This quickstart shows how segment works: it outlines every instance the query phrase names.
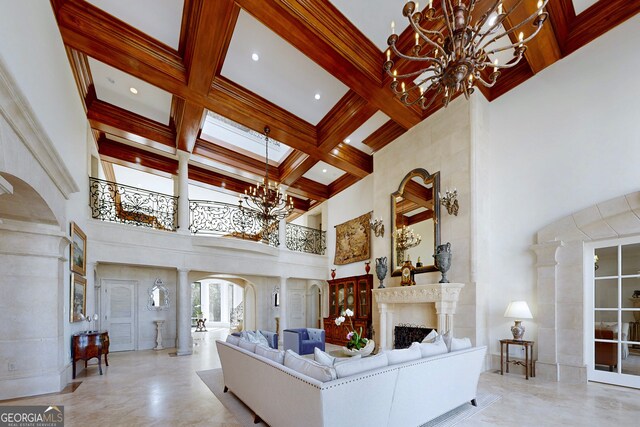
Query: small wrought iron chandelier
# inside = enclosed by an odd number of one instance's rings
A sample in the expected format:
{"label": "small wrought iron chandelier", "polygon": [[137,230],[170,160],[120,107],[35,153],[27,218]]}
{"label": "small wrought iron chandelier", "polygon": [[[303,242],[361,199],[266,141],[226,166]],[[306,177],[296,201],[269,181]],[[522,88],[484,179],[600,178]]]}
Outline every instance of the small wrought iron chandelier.
{"label": "small wrought iron chandelier", "polygon": [[407,250],[420,244],[422,239],[420,235],[414,232],[414,230],[410,228],[405,225],[395,231],[396,242],[396,246],[398,254],[398,261],[405,261],[405,255]]}
{"label": "small wrought iron chandelier", "polygon": [[265,139],[265,175],[262,182],[258,181],[255,186],[250,186],[240,197],[239,203],[241,211],[243,208],[243,200],[249,209],[256,211],[259,218],[263,223],[262,238],[262,242],[268,242],[268,229],[274,222],[286,218],[293,210],[293,199],[285,195],[280,188],[277,182],[270,182],[268,172],[269,166],[268,149],[270,128],[266,125],[264,129]]}
{"label": "small wrought iron chandelier", "polygon": [[[536,11],[518,24],[512,18],[507,21],[513,24],[508,31],[502,25],[512,12],[522,6],[524,0],[513,0],[510,7],[503,8],[503,0],[496,0],[488,10],[479,12],[477,20],[471,15],[478,0],[441,0],[441,8],[433,8],[433,0],[429,0],[428,8],[421,12],[417,3],[409,0],[402,10],[415,34],[415,43],[408,54],[401,53],[396,44],[399,38],[395,31],[395,23],[391,22],[392,32],[387,41],[389,47],[383,69],[393,78],[391,88],[404,104],[410,106],[417,104],[423,109],[429,108],[440,97],[445,108],[456,94],[462,92],[467,99],[474,90],[474,85],[481,84],[486,87],[494,86],[501,70],[515,66],[522,58],[526,50],[526,43],[538,34],[549,15],[543,10],[549,0],[538,0]],[[506,64],[499,64],[497,58],[491,59],[494,54],[513,48],[513,57]],[[391,57],[391,50],[399,58],[406,61],[407,73],[399,74]],[[522,31],[529,22],[535,28],[527,35]],[[493,72],[483,72],[492,66]]]}

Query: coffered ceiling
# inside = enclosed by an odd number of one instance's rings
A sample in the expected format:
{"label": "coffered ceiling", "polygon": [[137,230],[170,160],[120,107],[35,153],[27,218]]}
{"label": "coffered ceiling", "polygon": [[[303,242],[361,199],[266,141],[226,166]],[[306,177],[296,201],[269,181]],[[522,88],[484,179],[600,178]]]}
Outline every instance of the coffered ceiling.
{"label": "coffered ceiling", "polygon": [[[392,19],[400,29],[407,27],[401,11],[404,2],[399,0],[214,0],[50,0],[102,160],[165,175],[177,173],[177,150],[190,151],[189,175],[190,181],[239,193],[265,173],[263,127],[270,126],[273,141],[269,149],[269,177],[287,186],[298,215],[373,173],[373,154],[441,107],[438,103],[425,112],[403,106],[391,93],[388,79],[383,73],[384,51]],[[538,36],[529,44],[525,61],[503,73],[495,87],[481,89],[482,95],[491,101],[640,11],[640,2],[621,0],[551,0],[547,7],[550,19]],[[412,35],[408,29],[402,33],[399,45],[411,43]],[[494,0],[478,0],[476,9],[487,8]]]}

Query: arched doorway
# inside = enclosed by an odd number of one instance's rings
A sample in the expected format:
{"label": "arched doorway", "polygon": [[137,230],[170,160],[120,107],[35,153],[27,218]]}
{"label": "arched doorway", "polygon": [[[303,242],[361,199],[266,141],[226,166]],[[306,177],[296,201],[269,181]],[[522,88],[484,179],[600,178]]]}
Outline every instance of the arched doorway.
{"label": "arched doorway", "polygon": [[200,318],[206,319],[206,326],[214,328],[225,328],[233,330],[256,329],[256,293],[254,284],[240,277],[225,275],[208,275],[192,283],[192,326],[195,326],[195,319]]}
{"label": "arched doorway", "polygon": [[321,305],[322,301],[321,296],[322,294],[321,289],[319,284],[313,283],[309,288],[307,295],[307,326],[314,328],[322,328],[322,314]]}

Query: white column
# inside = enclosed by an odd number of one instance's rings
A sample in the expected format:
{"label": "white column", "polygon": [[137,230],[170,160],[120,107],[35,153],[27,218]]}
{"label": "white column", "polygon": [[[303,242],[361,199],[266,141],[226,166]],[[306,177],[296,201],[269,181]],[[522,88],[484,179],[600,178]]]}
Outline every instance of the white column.
{"label": "white column", "polygon": [[191,291],[188,277],[189,269],[178,269],[177,304],[177,355],[180,356],[193,354],[192,353],[191,320],[190,322],[191,314],[190,304],[191,300]]}
{"label": "white column", "polygon": [[288,314],[288,309],[287,305],[288,301],[287,294],[287,277],[280,277],[280,331],[278,331],[280,338],[283,339],[283,332],[288,326],[287,318]]}
{"label": "white column", "polygon": [[[91,295],[89,290],[93,291],[92,306],[88,305],[85,315],[89,316],[93,316],[95,313],[100,315],[99,298],[100,292],[99,285],[97,286],[95,279],[95,274],[96,262],[89,262],[89,260],[86,264],[86,281],[87,297]],[[98,329],[98,323],[92,320],[87,329],[96,330]],[[86,301],[90,300],[88,297]]]}
{"label": "white column", "polygon": [[188,182],[188,162],[190,155],[188,152],[177,150],[178,160],[179,158],[178,181],[178,233],[183,234],[190,234],[189,229],[190,218],[189,207]]}
{"label": "white column", "polygon": [[453,330],[453,321],[456,310],[457,303],[450,301],[439,301],[435,302],[435,306],[437,315],[437,328],[439,333],[442,334]]}
{"label": "white column", "polygon": [[387,319],[386,315],[387,309],[387,304],[379,304],[380,322],[380,349],[387,349]]}

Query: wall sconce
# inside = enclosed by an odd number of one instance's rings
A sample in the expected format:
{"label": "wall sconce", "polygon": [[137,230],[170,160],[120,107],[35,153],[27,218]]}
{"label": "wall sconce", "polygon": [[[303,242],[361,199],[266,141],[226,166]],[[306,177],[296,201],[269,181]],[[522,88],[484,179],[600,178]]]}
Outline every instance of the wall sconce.
{"label": "wall sconce", "polygon": [[371,229],[373,230],[376,237],[384,237],[384,231],[385,231],[383,222],[382,218],[379,219],[371,220],[370,225]]}
{"label": "wall sconce", "polygon": [[457,191],[454,187],[453,191],[446,190],[444,197],[440,194],[439,195],[441,203],[447,210],[447,212],[451,215],[457,216],[458,214],[459,206],[457,198]]}

